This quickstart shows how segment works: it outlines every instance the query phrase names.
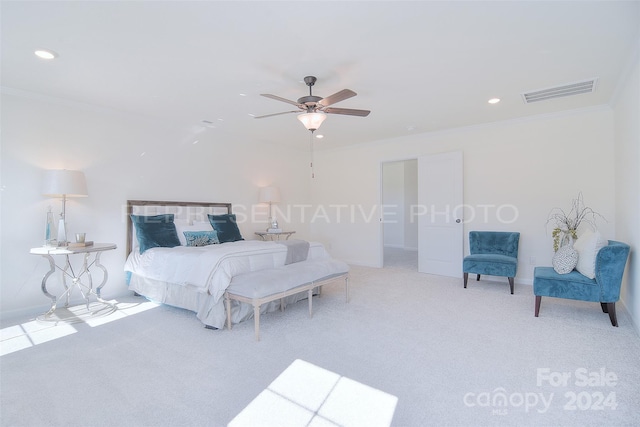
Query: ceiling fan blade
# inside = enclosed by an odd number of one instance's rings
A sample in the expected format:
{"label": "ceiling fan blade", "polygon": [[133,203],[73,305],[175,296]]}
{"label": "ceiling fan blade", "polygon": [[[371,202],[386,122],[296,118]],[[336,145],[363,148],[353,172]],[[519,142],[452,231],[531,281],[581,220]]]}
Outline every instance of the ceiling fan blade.
{"label": "ceiling fan blade", "polygon": [[370,110],[351,109],[341,108],[324,108],[322,111],[329,114],[337,114],[357,116],[364,117],[368,116],[370,112]]}
{"label": "ceiling fan blade", "polygon": [[344,89],[334,94],[324,98],[318,103],[325,107],[357,95],[355,92],[348,89]]}
{"label": "ceiling fan blade", "polygon": [[276,113],[265,115],[259,116],[255,116],[256,119],[269,117],[286,114],[293,113],[300,113],[300,111],[296,110],[294,111],[288,111],[284,112]]}
{"label": "ceiling fan blade", "polygon": [[300,108],[305,108],[305,106],[298,103],[298,102],[286,99],[275,95],[269,94],[262,94],[260,95],[271,99],[272,99],[288,103],[299,107]]}

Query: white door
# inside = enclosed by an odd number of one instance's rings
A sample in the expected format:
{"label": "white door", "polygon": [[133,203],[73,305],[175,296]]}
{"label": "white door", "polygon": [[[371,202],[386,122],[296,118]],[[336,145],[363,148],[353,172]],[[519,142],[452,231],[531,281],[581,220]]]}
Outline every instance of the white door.
{"label": "white door", "polygon": [[455,277],[462,277],[463,243],[463,157],[461,151],[418,157],[418,206],[414,208],[414,213],[418,218],[418,226],[419,272]]}

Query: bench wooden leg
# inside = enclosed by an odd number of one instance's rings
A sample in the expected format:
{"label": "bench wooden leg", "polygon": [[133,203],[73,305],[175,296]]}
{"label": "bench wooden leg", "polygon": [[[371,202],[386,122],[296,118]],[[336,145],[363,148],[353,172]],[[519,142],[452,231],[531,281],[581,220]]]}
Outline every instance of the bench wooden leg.
{"label": "bench wooden leg", "polygon": [[226,291],[225,294],[225,300],[227,315],[227,324],[228,330],[231,330],[231,306],[229,294]]}
{"label": "bench wooden leg", "polygon": [[539,313],[541,302],[541,296],[536,296],[535,301],[535,317],[539,317]]}
{"label": "bench wooden leg", "polygon": [[346,302],[348,303],[350,300],[349,283],[349,278],[347,275],[345,278],[345,286]]}
{"label": "bench wooden leg", "polygon": [[313,288],[312,288],[308,290],[308,296],[309,314],[310,319],[312,316],[312,304]]}
{"label": "bench wooden leg", "polygon": [[255,337],[256,341],[260,341],[260,305],[254,305],[254,321]]}

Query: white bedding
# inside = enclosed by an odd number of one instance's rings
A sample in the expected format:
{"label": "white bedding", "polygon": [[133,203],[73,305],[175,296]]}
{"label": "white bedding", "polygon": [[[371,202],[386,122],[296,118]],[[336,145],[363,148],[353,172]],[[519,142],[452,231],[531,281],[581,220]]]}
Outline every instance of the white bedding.
{"label": "white bedding", "polygon": [[[198,247],[179,246],[172,248],[152,248],[141,254],[136,250],[131,253],[126,261],[124,270],[132,273],[130,284],[131,289],[148,297],[153,298],[150,294],[165,295],[170,287],[173,294],[183,289],[191,294],[189,298],[201,300],[198,304],[195,300],[189,306],[198,305],[198,311],[205,310],[201,315],[209,319],[208,325],[222,327],[224,320],[224,312],[213,315],[209,312],[214,309],[219,311],[222,305],[222,297],[232,278],[236,275],[248,272],[283,266],[287,256],[287,247],[276,242],[251,240]],[[308,260],[316,260],[329,259],[330,257],[322,245],[316,242],[310,242]],[[207,308],[202,306],[204,299],[207,299]],[[204,294],[199,298],[196,294]],[[204,320],[198,312],[198,317]]]}

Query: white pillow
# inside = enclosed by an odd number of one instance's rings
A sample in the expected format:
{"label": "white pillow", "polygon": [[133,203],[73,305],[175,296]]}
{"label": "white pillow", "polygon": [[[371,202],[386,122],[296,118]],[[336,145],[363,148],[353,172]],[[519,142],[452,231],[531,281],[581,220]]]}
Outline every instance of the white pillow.
{"label": "white pillow", "polygon": [[596,257],[599,250],[603,247],[608,245],[608,241],[602,238],[601,234],[597,231],[595,232],[588,230],[578,238],[574,244],[574,248],[578,253],[578,261],[576,266],[576,270],[585,276],[591,279],[595,279],[595,271]]}
{"label": "white pillow", "polygon": [[189,224],[185,221],[175,221],[176,230],[178,235],[179,240],[182,246],[187,246],[186,238],[183,232],[186,231],[212,231],[213,229],[212,225],[207,221],[202,221],[198,222],[194,221],[193,224]]}

